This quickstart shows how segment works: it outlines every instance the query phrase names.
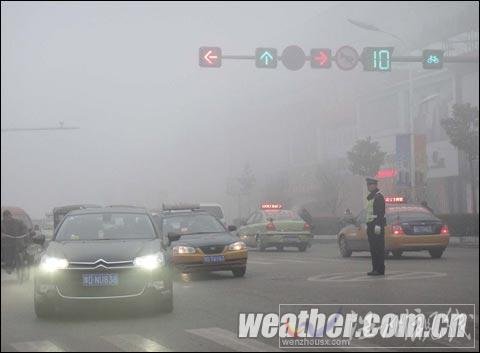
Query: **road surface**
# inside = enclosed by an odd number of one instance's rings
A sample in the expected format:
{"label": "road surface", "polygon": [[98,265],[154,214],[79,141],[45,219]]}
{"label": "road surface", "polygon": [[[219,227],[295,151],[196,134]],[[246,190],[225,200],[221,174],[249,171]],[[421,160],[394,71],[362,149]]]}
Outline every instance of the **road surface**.
{"label": "road surface", "polygon": [[52,320],[40,320],[36,318],[33,309],[32,282],[19,286],[12,277],[2,272],[1,291],[1,351],[8,351],[257,351],[278,349],[278,339],[241,340],[237,338],[238,312],[278,312],[278,305],[284,303],[387,303],[467,303],[476,304],[476,346],[478,350],[479,248],[448,248],[443,258],[435,260],[430,258],[427,253],[413,253],[397,260],[387,259],[387,276],[383,278],[371,278],[363,275],[370,267],[370,259],[367,253],[360,253],[348,259],[339,258],[336,244],[315,244],[302,254],[293,250],[284,252],[268,251],[263,253],[253,250],[249,252],[248,270],[245,278],[236,279],[229,273],[221,273],[191,276],[179,276],[174,285],[175,308],[172,314],[154,315],[129,308],[107,307],[94,307],[89,310],[67,312]]}

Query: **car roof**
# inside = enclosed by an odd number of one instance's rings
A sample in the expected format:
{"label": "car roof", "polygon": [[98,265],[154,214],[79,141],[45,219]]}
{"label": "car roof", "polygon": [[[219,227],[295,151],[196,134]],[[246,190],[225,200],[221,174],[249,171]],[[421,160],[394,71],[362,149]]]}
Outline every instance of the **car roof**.
{"label": "car roof", "polygon": [[289,209],[285,209],[281,208],[283,209],[258,209],[257,211],[269,213],[281,212],[283,211],[290,212],[294,212],[293,210]]}
{"label": "car roof", "polygon": [[425,212],[430,213],[430,211],[424,207],[420,205],[416,204],[407,204],[401,203],[393,204],[395,203],[389,204],[387,202],[386,206],[386,210],[394,208],[398,209],[398,211],[407,211],[415,209],[423,209]]}
{"label": "car roof", "polygon": [[146,207],[142,206],[131,205],[121,204],[112,204],[114,205],[109,205],[105,207],[114,208],[137,208],[146,209]]}
{"label": "car roof", "polygon": [[167,210],[158,212],[154,212],[157,214],[163,216],[175,216],[182,215],[180,216],[199,214],[206,214],[210,215],[207,211],[199,209],[196,209],[192,210]]}
{"label": "car roof", "polygon": [[201,204],[200,202],[200,207],[218,207],[222,208],[222,206],[220,204],[216,203],[202,202]]}
{"label": "car roof", "polygon": [[91,214],[120,213],[144,214],[150,214],[147,210],[143,208],[133,207],[98,207],[94,208],[87,208],[70,211],[68,215],[78,215]]}
{"label": "car roof", "polygon": [[101,208],[101,206],[94,204],[76,204],[74,205],[68,205],[56,207],[53,209],[53,213],[56,213],[60,211],[66,211],[74,209],[97,208]]}
{"label": "car roof", "polygon": [[424,207],[418,204],[399,203],[386,203],[386,207],[418,207],[422,208]]}

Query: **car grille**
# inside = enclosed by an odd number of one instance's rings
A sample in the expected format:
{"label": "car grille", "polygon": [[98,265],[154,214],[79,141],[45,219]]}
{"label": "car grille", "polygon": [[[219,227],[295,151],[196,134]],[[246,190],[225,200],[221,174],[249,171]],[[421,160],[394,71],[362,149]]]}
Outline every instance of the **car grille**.
{"label": "car grille", "polygon": [[76,262],[70,262],[69,265],[69,269],[94,269],[102,266],[109,269],[116,268],[133,267],[133,261],[111,262],[106,262],[101,260],[99,261],[94,262],[96,263],[88,262],[90,263]]}
{"label": "car grille", "polygon": [[223,252],[225,247],[224,245],[215,245],[213,246],[204,246],[200,247],[200,248],[204,254],[219,254]]}
{"label": "car grille", "polygon": [[[71,297],[107,297],[124,296],[140,294],[145,287],[146,279],[138,269],[132,267],[132,268],[119,269],[111,268],[104,268],[89,270],[66,270],[59,274],[57,281],[57,286],[58,290],[62,296]],[[117,273],[119,282],[117,286],[105,287],[83,287],[83,274],[93,274],[95,273]]]}

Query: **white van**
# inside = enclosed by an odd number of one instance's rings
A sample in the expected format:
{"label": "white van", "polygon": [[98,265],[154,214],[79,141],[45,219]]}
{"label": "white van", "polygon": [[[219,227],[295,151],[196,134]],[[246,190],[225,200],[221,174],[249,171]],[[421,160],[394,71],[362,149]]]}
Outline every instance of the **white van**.
{"label": "white van", "polygon": [[200,209],[206,211],[218,219],[226,226],[226,222],[222,206],[220,204],[214,203],[200,203]]}

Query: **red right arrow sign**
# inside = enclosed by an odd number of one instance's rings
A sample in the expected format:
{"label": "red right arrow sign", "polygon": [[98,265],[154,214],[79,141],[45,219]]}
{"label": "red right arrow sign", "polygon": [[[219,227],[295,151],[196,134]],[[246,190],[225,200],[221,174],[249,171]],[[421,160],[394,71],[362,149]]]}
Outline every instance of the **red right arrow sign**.
{"label": "red right arrow sign", "polygon": [[312,69],[313,68],[330,68],[331,66],[331,50],[327,48],[317,48],[311,50],[310,60]]}
{"label": "red right arrow sign", "polygon": [[321,52],[317,55],[319,56],[314,57],[314,60],[318,62],[320,66],[324,66],[328,59],[328,56],[323,52]]}

